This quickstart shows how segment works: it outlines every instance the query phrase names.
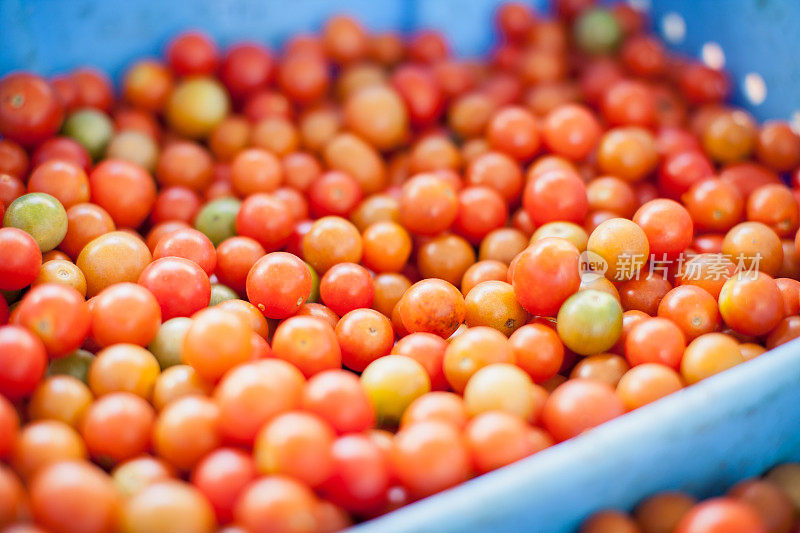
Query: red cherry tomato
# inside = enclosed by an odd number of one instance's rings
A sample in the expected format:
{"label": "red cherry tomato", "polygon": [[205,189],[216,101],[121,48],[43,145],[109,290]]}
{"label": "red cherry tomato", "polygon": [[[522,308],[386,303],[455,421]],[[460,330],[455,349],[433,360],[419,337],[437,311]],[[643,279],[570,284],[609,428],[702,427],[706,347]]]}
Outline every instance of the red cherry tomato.
{"label": "red cherry tomato", "polygon": [[372,306],[375,291],[372,277],[364,267],[353,263],[339,263],[327,271],[320,281],[320,295],[323,302],[335,312],[341,316],[355,309]]}
{"label": "red cherry tomato", "polygon": [[512,283],[517,299],[526,310],[534,315],[553,316],[557,313],[562,303],[580,288],[579,251],[573,244],[565,239],[554,237],[548,237],[535,242],[517,256],[510,271]]}
{"label": "red cherry tomato", "polygon": [[215,43],[206,35],[197,31],[178,34],[168,45],[166,51],[166,57],[169,65],[176,74],[183,76],[195,75],[200,76],[213,74],[216,70],[219,62],[219,50]]}
{"label": "red cherry tomato", "polygon": [[34,287],[26,294],[15,313],[16,323],[27,328],[42,340],[50,357],[56,357],[68,354],[81,346],[89,332],[91,320],[89,307],[81,294],[71,287],[58,283],[48,283]]}
{"label": "red cherry tomato", "polygon": [[312,278],[308,267],[302,260],[291,254],[283,252],[274,252],[264,256],[257,261],[250,270],[247,276],[246,287],[248,299],[268,318],[282,319],[293,315],[308,298],[312,287]]}
{"label": "red cherry tomato", "polygon": [[242,98],[267,85],[274,76],[275,64],[272,56],[266,48],[258,44],[246,43],[237,45],[228,50],[220,66],[220,79],[228,89],[234,99]]}
{"label": "red cherry tomato", "polygon": [[562,441],[578,435],[587,430],[625,413],[625,408],[621,400],[610,386],[598,381],[578,378],[569,380],[555,389],[547,399],[542,414],[543,425],[553,436],[558,441]]}
{"label": "red cherry tomato", "polygon": [[537,225],[555,221],[567,221],[582,224],[588,213],[589,205],[585,185],[583,181],[576,173],[563,170],[553,170],[534,177],[528,181],[523,194],[523,206],[533,221]]}
{"label": "red cherry tomato", "polygon": [[8,398],[13,400],[25,397],[32,393],[43,377],[47,362],[47,356],[45,348],[42,342],[25,328],[18,326],[11,325],[7,326],[0,326],[0,393]]}
{"label": "red cherry tomato", "polygon": [[25,146],[34,146],[53,136],[58,130],[64,117],[64,111],[60,100],[50,84],[39,76],[29,73],[20,72],[10,74],[0,79],[0,134]]}
{"label": "red cherry tomato", "polygon": [[42,262],[42,255],[37,243],[28,233],[16,228],[6,227],[8,228],[0,228],[0,290],[18,290],[30,285],[39,273]]}
{"label": "red cherry tomato", "polygon": [[218,522],[223,524],[230,522],[233,518],[233,510],[240,495],[248,484],[257,478],[255,464],[251,455],[241,450],[233,448],[219,448],[208,455],[194,468],[192,475],[192,482],[209,501],[214,509]]}
{"label": "red cherry tomato", "polygon": [[196,263],[179,257],[166,257],[154,261],[143,270],[137,282],[153,293],[160,306],[163,321],[179,316],[190,316],[209,305],[211,294],[211,286],[208,276]]}

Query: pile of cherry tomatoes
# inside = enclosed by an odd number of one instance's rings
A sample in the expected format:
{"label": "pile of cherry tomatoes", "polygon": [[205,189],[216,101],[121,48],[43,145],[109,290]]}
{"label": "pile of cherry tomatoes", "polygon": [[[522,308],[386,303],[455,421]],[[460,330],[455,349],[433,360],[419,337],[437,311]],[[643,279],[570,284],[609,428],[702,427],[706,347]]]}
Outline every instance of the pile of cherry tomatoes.
{"label": "pile of cherry tomatoes", "polygon": [[516,461],[747,360],[800,335],[800,257],[797,250],[800,138],[784,121],[757,124],[748,113],[725,104],[731,83],[726,73],[669,52],[647,31],[645,16],[626,5],[596,8],[591,0],[558,0],[554,17],[536,13],[522,3],[505,3],[496,14],[499,43],[483,60],[455,59],[441,33],[368,33],[354,17],[334,16],[317,35],[296,35],[277,54],[259,43],[239,43],[222,50],[202,32],[182,33],[168,44],[164,58],[137,61],[125,73],[117,93],[106,75],[87,67],[49,79],[21,71],[0,79],[0,402],[0,525],[11,531],[88,532],[333,531],[375,516]]}
{"label": "pile of cherry tomatoes", "polygon": [[678,491],[668,491],[651,496],[641,501],[630,515],[614,510],[609,510],[598,512],[585,521],[579,533],[792,533],[798,531],[797,511],[800,507],[800,463],[785,463],[772,468],[764,477],[744,480],[731,487],[725,495],[699,502],[691,495]]}

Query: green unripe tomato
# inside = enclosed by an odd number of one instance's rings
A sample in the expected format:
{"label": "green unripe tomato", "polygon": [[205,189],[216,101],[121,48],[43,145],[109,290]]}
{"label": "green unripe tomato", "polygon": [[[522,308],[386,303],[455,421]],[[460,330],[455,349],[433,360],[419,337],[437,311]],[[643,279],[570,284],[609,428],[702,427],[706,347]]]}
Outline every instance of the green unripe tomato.
{"label": "green unripe tomato", "polygon": [[69,115],[62,126],[62,134],[72,138],[84,146],[95,161],[102,157],[114,133],[113,123],[105,113],[96,109],[89,108],[76,111]]}
{"label": "green unripe tomato", "polygon": [[557,317],[557,332],[564,343],[568,348],[581,355],[588,355],[602,353],[611,348],[617,341],[622,333],[623,317],[623,310],[617,299],[605,292],[590,289],[580,291],[569,297],[560,308]]}
{"label": "green unripe tomato", "polygon": [[50,251],[57,247],[65,237],[67,230],[67,216],[63,205],[54,197],[45,193],[30,193],[21,196],[13,201],[8,207],[4,216],[3,225],[7,227],[13,227],[23,230],[32,236],[39,246],[42,252]]}
{"label": "green unripe tomato", "polygon": [[202,232],[211,240],[215,247],[228,238],[236,235],[235,223],[238,212],[241,205],[240,201],[234,198],[220,198],[207,203],[200,211],[195,220],[195,229]]}
{"label": "green unripe tomato", "polygon": [[608,9],[596,8],[583,12],[575,22],[573,30],[575,39],[581,50],[590,54],[604,54],[614,52],[619,46],[622,39],[622,32],[618,22],[614,16]]}

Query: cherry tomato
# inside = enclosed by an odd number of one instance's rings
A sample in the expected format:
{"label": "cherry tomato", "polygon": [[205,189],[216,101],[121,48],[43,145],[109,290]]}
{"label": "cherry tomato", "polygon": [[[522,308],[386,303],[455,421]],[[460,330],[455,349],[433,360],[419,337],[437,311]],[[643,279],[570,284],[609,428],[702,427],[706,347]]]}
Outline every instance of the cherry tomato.
{"label": "cherry tomato", "polygon": [[339,263],[328,270],[320,281],[320,296],[323,302],[335,312],[340,315],[344,315],[352,310],[360,308],[367,308],[371,306],[374,298],[374,283],[371,276],[367,270],[359,265],[352,263]]}
{"label": "cherry tomato", "polygon": [[219,75],[221,80],[226,86],[234,99],[241,98],[268,84],[273,76],[275,67],[273,58],[263,46],[256,44],[243,43],[235,46],[227,51],[221,63]]}
{"label": "cherry tomato", "polygon": [[517,299],[526,310],[534,315],[551,316],[555,314],[566,299],[578,290],[580,284],[579,269],[579,251],[573,244],[562,238],[552,237],[537,241],[517,256],[511,273],[512,283]]}
{"label": "cherry tomato", "polygon": [[312,280],[310,272],[305,263],[293,255],[283,252],[273,252],[262,257],[254,264],[247,275],[246,282],[247,297],[267,318],[284,319],[295,313],[308,298],[312,288]]}
{"label": "cherry tomato", "polygon": [[34,146],[51,137],[58,131],[64,116],[63,107],[56,93],[48,82],[33,74],[20,72],[10,74],[0,79],[0,133],[5,137],[26,146]]}
{"label": "cherry tomato", "polygon": [[278,414],[292,410],[300,406],[305,380],[298,368],[284,361],[276,359],[265,359],[246,363],[233,369],[224,376],[214,390],[214,399],[220,413],[219,432],[224,439],[236,444],[252,444],[258,432],[265,423]]}
{"label": "cherry tomato", "polygon": [[[81,523],[84,530],[96,533],[110,533],[119,527],[119,514],[122,504],[109,476],[99,468],[84,461],[66,461],[54,464],[42,470],[33,480],[30,487],[30,506],[32,514],[37,523],[43,525],[50,531],[61,533],[69,531],[72,524]],[[90,507],[85,504],[89,501],[93,502]]]}
{"label": "cherry tomato", "polygon": [[225,372],[251,358],[253,350],[250,337],[252,333],[250,327],[235,314],[221,309],[209,308],[195,315],[184,340],[183,353],[183,361],[194,367],[200,376],[212,382],[220,379]]}
{"label": "cherry tomato", "polygon": [[314,531],[317,526],[314,512],[317,502],[314,494],[306,485],[289,477],[277,475],[260,478],[247,486],[242,493],[234,508],[234,521],[248,531],[270,530],[289,531]]}
{"label": "cherry tomato", "polygon": [[310,377],[322,371],[340,368],[342,361],[342,353],[334,330],[329,324],[313,316],[294,316],[282,322],[273,335],[272,348],[275,357],[289,362],[295,365],[306,377]]}
{"label": "cherry tomato", "polygon": [[631,366],[647,363],[657,363],[678,370],[686,345],[684,334],[674,322],[665,318],[652,318],[643,320],[634,325],[626,335],[625,348],[625,355]]}
{"label": "cherry tomato", "polygon": [[239,235],[252,238],[259,242],[266,251],[274,251],[284,247],[291,233],[294,220],[291,213],[285,204],[272,196],[264,193],[257,193],[250,196],[243,201],[236,217],[236,230]]}
{"label": "cherry tomato", "polygon": [[32,392],[43,376],[46,367],[47,355],[42,341],[22,327],[13,326],[0,326],[0,344],[5,348],[0,351],[3,355],[4,362],[3,366],[4,370],[0,375],[0,390],[6,397],[15,399],[26,396]]}
{"label": "cherry tomato", "polygon": [[118,343],[129,343],[144,346],[150,343],[156,335],[161,324],[161,310],[157,301],[153,294],[143,287],[130,283],[120,283],[111,286],[104,290],[93,299],[90,306],[91,310],[91,336],[101,346],[107,346]]}
{"label": "cherry tomato", "polygon": [[177,480],[168,480],[149,485],[126,501],[122,517],[125,529],[134,533],[175,531],[175,529],[186,528],[195,531],[209,531],[213,530],[214,514],[212,507],[202,493],[191,485]]}
{"label": "cherry tomato", "polygon": [[149,403],[140,397],[126,392],[115,392],[99,398],[89,406],[81,425],[81,432],[91,455],[101,460],[121,461],[141,454],[149,448],[153,423],[155,419],[155,412]]}
{"label": "cherry tomato", "polygon": [[155,297],[161,309],[161,320],[167,320],[179,316],[189,316],[209,305],[211,294],[211,287],[208,277],[201,267],[190,260],[178,257],[165,257],[154,261],[143,270],[138,279],[138,283],[150,291]]}
{"label": "cherry tomato", "polygon": [[465,316],[465,305],[463,296],[454,286],[443,280],[429,279],[418,282],[411,286],[403,295],[396,307],[403,325],[410,333],[423,332],[432,333],[447,339],[461,325]]}
{"label": "cherry tomato", "polygon": [[553,436],[559,442],[573,437],[624,413],[624,407],[622,402],[608,385],[591,380],[581,379],[573,379],[556,388],[546,401],[542,415],[543,425]]}
{"label": "cherry tomato", "polygon": [[58,357],[69,353],[80,347],[88,334],[91,322],[90,308],[80,293],[70,287],[60,284],[50,284],[39,285],[28,292],[15,312],[15,323],[25,327],[36,335],[44,344],[46,350],[51,357]]}
{"label": "cherry tomato", "polygon": [[318,373],[309,380],[304,389],[302,403],[304,409],[314,413],[329,423],[334,430],[341,434],[348,433],[354,433],[371,428],[375,423],[375,413],[366,393],[356,375],[345,370],[333,369]]}
{"label": "cherry tomato", "polygon": [[206,75],[211,74],[216,70],[219,60],[219,51],[215,43],[206,35],[197,31],[181,33],[173,39],[167,46],[165,54],[170,67],[179,75],[185,76],[194,75]]}
{"label": "cherry tomato", "polygon": [[541,224],[554,221],[569,221],[577,223],[582,223],[588,212],[588,200],[585,186],[583,181],[577,174],[564,171],[553,170],[539,175],[528,181],[523,194],[523,206],[535,224]]}
{"label": "cherry tomato", "polygon": [[277,416],[270,420],[259,432],[254,443],[254,457],[257,470],[263,474],[278,474],[290,476],[310,487],[316,487],[330,477],[334,469],[332,450],[335,434],[329,425],[323,420],[315,415],[300,411],[292,411]]}
{"label": "cherry tomato", "polygon": [[41,252],[37,243],[29,234],[19,228],[0,228],[0,290],[16,290],[21,289],[31,284],[39,273],[42,263]]}
{"label": "cherry tomato", "polygon": [[724,531],[733,533],[744,532],[762,533],[767,531],[757,512],[750,505],[730,498],[720,497],[711,499],[698,504],[693,508],[681,519],[676,528],[676,533],[692,533],[702,531]]}
{"label": "cherry tomato", "polygon": [[469,475],[471,468],[469,451],[465,442],[458,430],[449,424],[437,421],[421,421],[404,428],[397,433],[391,455],[391,462],[393,470],[405,487],[416,497],[423,497],[441,491],[465,480]]}
{"label": "cherry tomato", "polygon": [[385,503],[390,480],[389,466],[382,451],[370,438],[364,435],[354,434],[341,436],[335,440],[331,448],[333,460],[333,474],[320,487],[327,498],[351,512],[373,512]]}
{"label": "cherry tomato", "polygon": [[197,465],[192,474],[192,483],[209,501],[213,507],[218,523],[227,523],[232,520],[234,507],[240,495],[248,484],[256,479],[257,475],[254,462],[250,455],[240,450],[233,448],[220,448],[207,456]]}

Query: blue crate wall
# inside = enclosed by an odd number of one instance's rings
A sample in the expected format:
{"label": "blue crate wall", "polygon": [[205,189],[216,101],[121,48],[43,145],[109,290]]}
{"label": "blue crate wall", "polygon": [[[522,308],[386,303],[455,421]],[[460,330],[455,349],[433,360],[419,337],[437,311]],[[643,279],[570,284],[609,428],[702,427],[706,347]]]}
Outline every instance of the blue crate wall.
{"label": "blue crate wall", "polygon": [[[188,28],[200,28],[212,34],[223,46],[246,38],[277,46],[294,32],[317,30],[332,13],[343,12],[354,14],[370,28],[407,30],[423,27],[439,29],[447,35],[459,55],[478,55],[490,47],[494,37],[491,18],[499,0],[131,0],[104,1],[90,0],[0,0],[0,20],[4,21],[0,35],[0,74],[25,67],[46,74],[59,73],[82,64],[91,64],[117,75],[136,58],[158,54],[171,35]],[[718,43],[724,51],[727,66],[733,74],[735,102],[748,108],[759,118],[791,118],[800,107],[800,60],[796,57],[800,46],[800,0],[633,0],[634,4],[649,10],[655,31],[661,32],[664,16],[679,14],[685,24],[685,37],[670,43],[673,48],[698,58],[705,43]],[[742,86],[747,73],[759,76],[766,82],[766,99],[757,105],[747,98]],[[539,9],[546,9],[546,0],[530,2]]]}
{"label": "blue crate wall", "polygon": [[666,490],[682,490],[701,498],[719,495],[741,479],[757,476],[775,464],[800,459],[800,343],[796,340],[756,359],[680,391],[547,450],[356,527],[355,533],[409,533],[413,532],[460,533],[510,532],[573,533],[588,516],[601,509],[631,510],[643,497]]}

